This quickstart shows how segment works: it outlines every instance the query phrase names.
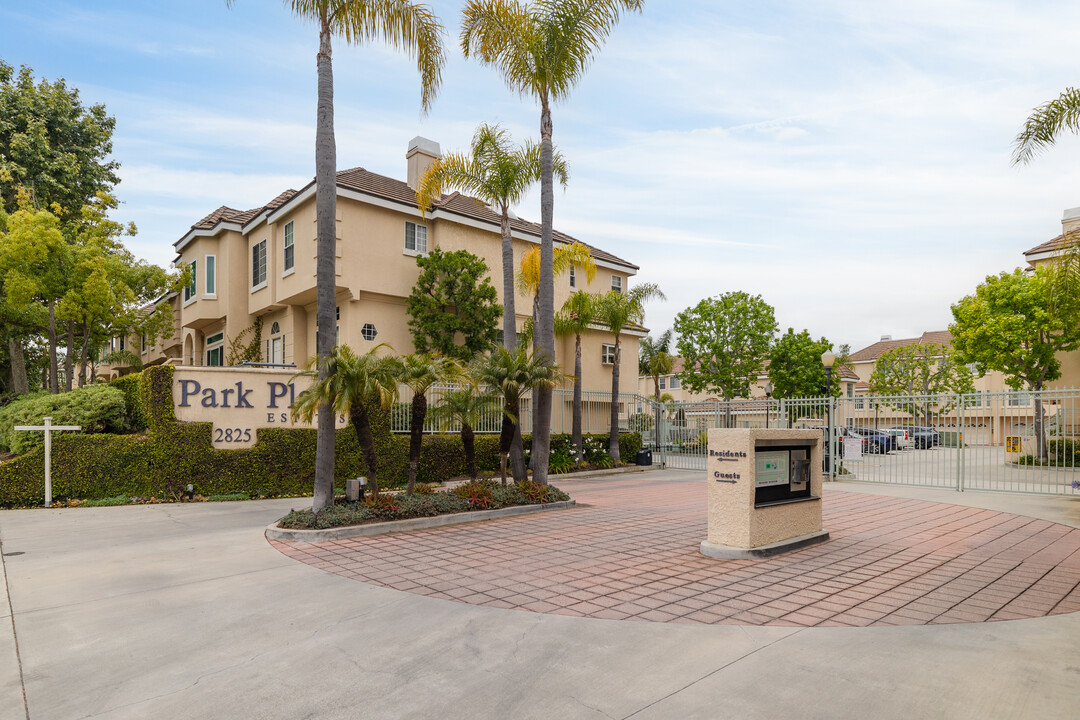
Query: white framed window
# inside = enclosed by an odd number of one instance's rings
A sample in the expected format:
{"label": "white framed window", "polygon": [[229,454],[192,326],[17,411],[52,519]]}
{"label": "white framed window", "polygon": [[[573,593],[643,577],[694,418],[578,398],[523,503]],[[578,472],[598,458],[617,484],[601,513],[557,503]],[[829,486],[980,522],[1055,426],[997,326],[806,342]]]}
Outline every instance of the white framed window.
{"label": "white framed window", "polygon": [[188,285],[184,288],[184,299],[185,303],[191,301],[195,298],[197,291],[197,260],[192,260],[188,265],[189,267],[190,277]]}
{"label": "white framed window", "polygon": [[210,336],[206,337],[206,366],[219,367],[224,366],[224,332],[222,331]]}
{"label": "white framed window", "polygon": [[118,340],[118,350],[123,352],[126,348],[126,338],[122,336]]}
{"label": "white framed window", "polygon": [[669,389],[680,389],[681,385],[681,381],[679,377],[675,376],[671,376],[669,379]]}
{"label": "white framed window", "polygon": [[146,333],[141,333],[141,351],[144,355],[147,351],[148,346],[147,341],[147,337]]}
{"label": "white framed window", "polygon": [[294,269],[295,258],[294,237],[294,223],[291,221],[285,224],[284,229],[283,256],[283,271],[287,272]]}
{"label": "white framed window", "polygon": [[1026,391],[1014,391],[1009,393],[1008,398],[1008,406],[1014,407],[1019,406],[1026,406],[1030,405],[1030,393]]}
{"label": "white framed window", "polygon": [[663,390],[667,389],[666,382],[666,377],[660,377],[659,380],[659,389]]}
{"label": "white framed window", "polygon": [[615,346],[612,344],[602,344],[602,364],[607,365],[613,365],[615,361]]}
{"label": "white framed window", "polygon": [[374,341],[377,336],[377,329],[375,325],[371,323],[365,323],[362,328],[361,333],[364,340],[369,341]]}
{"label": "white framed window", "polygon": [[623,278],[618,275],[611,275],[611,290],[615,292],[623,292]]}
{"label": "white framed window", "polygon": [[427,241],[427,230],[426,226],[410,222],[405,222],[405,254],[426,254],[428,250]]}
{"label": "white framed window", "polygon": [[856,397],[854,405],[856,410],[863,410],[865,405],[864,398],[860,397]]}
{"label": "white framed window", "polygon": [[575,267],[571,267],[569,273],[569,277],[570,287],[576,287],[576,274]]}
{"label": "white framed window", "polygon": [[266,238],[253,246],[252,251],[252,287],[256,288],[260,287],[266,283],[267,275],[267,258],[266,253],[267,243]]}
{"label": "white framed window", "polygon": [[216,297],[216,255],[207,255],[205,258],[205,272],[204,297]]}

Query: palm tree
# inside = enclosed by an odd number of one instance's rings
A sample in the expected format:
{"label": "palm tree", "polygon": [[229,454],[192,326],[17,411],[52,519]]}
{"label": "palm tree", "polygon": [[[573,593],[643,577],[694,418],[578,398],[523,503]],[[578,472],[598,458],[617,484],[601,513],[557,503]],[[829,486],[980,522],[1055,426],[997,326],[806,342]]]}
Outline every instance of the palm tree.
{"label": "palm tree", "polygon": [[[379,38],[415,58],[421,78],[421,101],[424,112],[429,108],[437,92],[445,59],[441,25],[428,7],[408,0],[284,0],[295,16],[319,27],[319,49],[317,53],[317,121],[315,146],[317,247],[316,290],[316,324],[327,330],[317,334],[317,355],[326,362],[333,355],[336,302],[336,144],[334,125],[332,38],[336,35],[351,45]],[[334,421],[332,413],[319,413],[313,507],[316,513],[332,505],[335,470]],[[230,8],[236,0],[224,0]],[[329,367],[329,363],[319,363],[320,369]]]}
{"label": "palm tree", "polygon": [[568,298],[555,319],[556,335],[564,337],[575,336],[575,356],[572,425],[572,443],[576,450],[576,458],[579,463],[584,460],[582,433],[582,394],[581,337],[595,321],[595,305],[593,296],[583,290],[579,290]]}
{"label": "palm tree", "polygon": [[[537,0],[531,5],[515,0],[469,0],[464,9],[460,43],[466,57],[475,56],[483,63],[497,68],[510,89],[535,97],[541,105],[540,129],[541,141],[541,226],[539,304],[535,346],[554,362],[553,189],[554,157],[550,105],[552,101],[565,100],[619,20],[622,11],[639,11],[645,0]],[[533,453],[536,478],[545,481],[550,443],[551,389],[541,391],[534,413],[542,417],[533,435]]]}
{"label": "palm tree", "polygon": [[[526,336],[530,338],[535,349],[541,347],[536,341],[536,331],[539,324],[539,288],[541,284],[541,255],[540,248],[533,248],[522,257],[518,281],[519,290],[523,296],[533,296],[533,305],[531,322],[526,322]],[[568,272],[580,265],[586,272],[587,281],[591,282],[595,276],[596,268],[589,248],[577,241],[557,247],[553,254],[553,270],[555,278]],[[540,412],[541,391],[538,389],[533,392],[533,459],[538,458],[535,451],[537,434],[542,423],[550,423],[550,408],[544,413]]]}
{"label": "palm tree", "polygon": [[464,372],[453,359],[427,354],[414,353],[404,357],[401,362],[399,380],[412,390],[410,426],[409,471],[407,494],[413,494],[419,465],[424,427],[428,406],[426,394],[435,383],[456,381]]}
{"label": "palm tree", "polygon": [[[338,415],[348,415],[352,424],[368,469],[368,476],[374,496],[378,497],[377,462],[367,403],[376,403],[387,409],[397,396],[399,364],[396,358],[376,354],[388,345],[381,344],[358,356],[349,346],[335,346],[329,358],[324,359],[314,356],[306,363],[306,369],[296,375],[310,377],[314,383],[298,396],[291,412],[293,417],[309,423],[315,415],[330,415],[332,421]],[[317,513],[326,508],[312,508]]]}
{"label": "palm tree", "polygon": [[[475,364],[473,374],[477,382],[493,389],[503,400],[503,417],[500,438],[500,470],[503,484],[506,485],[506,467],[510,446],[519,422],[520,401],[525,394],[535,387],[553,388],[561,377],[558,369],[547,356],[538,351],[528,352],[524,346],[519,346],[513,351],[497,346],[490,354]],[[515,482],[524,481],[527,477],[523,466],[513,468]],[[546,485],[546,473],[540,477],[534,469],[534,480]]]}
{"label": "palm tree", "polygon": [[644,322],[645,311],[644,304],[651,299],[667,299],[655,283],[642,283],[625,292],[611,291],[598,298],[597,316],[599,321],[606,325],[615,338],[614,359],[612,373],[612,389],[610,423],[609,453],[614,463],[620,462],[618,412],[621,353],[620,334],[631,324],[639,325]]}
{"label": "palm tree", "polygon": [[[510,222],[510,207],[520,202],[530,186],[540,179],[540,147],[529,141],[522,147],[514,148],[509,133],[498,125],[491,126],[485,123],[478,127],[472,140],[471,155],[449,153],[434,161],[419,181],[417,205],[423,213],[451,187],[480,199],[499,213],[502,242],[503,297],[503,346],[511,350],[516,347],[517,327],[514,294],[514,273],[513,244]],[[556,152],[553,169],[564,188],[568,181],[567,166],[561,155]]]}
{"label": "palm tree", "polygon": [[443,432],[447,431],[456,423],[460,423],[460,433],[464,450],[467,470],[471,478],[476,479],[478,475],[475,454],[474,430],[486,416],[500,411],[501,400],[499,396],[489,393],[480,393],[474,384],[467,383],[463,386],[447,392],[442,395],[440,404],[431,410],[431,417]]}
{"label": "palm tree", "polygon": [[669,328],[656,339],[648,336],[641,340],[639,350],[639,375],[652,377],[654,384],[654,397],[656,402],[655,413],[654,438],[657,446],[660,442],[661,414],[661,397],[659,381],[660,376],[672,374],[675,358],[670,353],[672,338],[672,332]]}

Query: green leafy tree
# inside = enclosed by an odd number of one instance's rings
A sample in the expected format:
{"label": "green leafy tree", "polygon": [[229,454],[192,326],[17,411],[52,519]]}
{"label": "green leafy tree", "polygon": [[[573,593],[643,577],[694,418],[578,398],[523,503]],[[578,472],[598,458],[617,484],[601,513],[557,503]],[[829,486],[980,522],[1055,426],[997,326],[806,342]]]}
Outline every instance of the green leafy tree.
{"label": "green leafy tree", "polygon": [[[283,0],[298,19],[315,25],[319,31],[319,48],[316,56],[317,74],[317,112],[315,146],[317,260],[316,265],[316,323],[322,327],[335,327],[336,306],[336,196],[336,140],[334,126],[334,90],[332,60],[332,39],[337,37],[354,46],[379,39],[415,58],[421,79],[421,104],[425,113],[435,98],[445,60],[441,25],[428,6],[406,0]],[[313,510],[319,512],[333,504],[335,426],[331,413],[319,413]],[[336,340],[332,332],[318,334],[317,355],[324,360],[331,358]],[[235,0],[225,0],[230,8]]]}
{"label": "green leafy tree", "polygon": [[[514,147],[510,134],[498,125],[480,124],[474,135],[470,155],[449,153],[434,161],[419,181],[417,205],[423,213],[450,188],[455,188],[490,205],[500,216],[503,286],[503,345],[513,350],[517,341],[517,331],[514,289],[514,270],[513,243],[510,221],[510,207],[522,200],[530,187],[540,179],[540,147],[528,141],[523,147]],[[568,176],[565,161],[557,152],[554,159],[554,171],[562,185],[566,186]]]}
{"label": "green leafy tree", "polygon": [[596,304],[594,296],[580,289],[569,297],[555,319],[556,335],[564,337],[574,336],[575,340],[575,357],[572,411],[572,436],[571,441],[575,449],[577,462],[583,462],[584,456],[582,425],[582,387],[581,342],[582,335],[596,322]]}
{"label": "green leafy tree", "polygon": [[461,386],[443,394],[438,405],[431,410],[431,418],[444,433],[456,424],[460,425],[460,434],[465,455],[467,470],[471,478],[476,479],[478,474],[475,452],[475,429],[486,416],[500,412],[502,402],[500,397],[491,393],[481,393],[474,383],[468,382]]}
{"label": "green leafy tree", "polygon": [[[827,385],[825,369],[820,357],[824,352],[833,350],[833,344],[823,337],[815,341],[805,329],[796,334],[792,328],[788,328],[787,332],[778,338],[769,351],[768,375],[773,388],[773,397],[782,398],[812,397],[823,395]],[[830,389],[833,397],[841,397],[840,383],[833,382]],[[843,364],[846,353],[840,352],[834,365],[834,374]]]}
{"label": "green leafy tree", "polygon": [[[407,310],[416,351],[423,353],[434,353],[466,361],[498,342],[498,319],[502,309],[497,300],[497,293],[487,276],[487,266],[484,260],[464,250],[444,252],[436,247],[427,256],[417,256],[416,261],[421,273],[407,301]],[[463,339],[463,344],[456,343],[459,336]]]}
{"label": "green leafy tree", "polygon": [[[348,345],[336,346],[329,359],[321,360],[317,355],[308,360],[305,370],[296,375],[312,378],[312,385],[298,396],[291,412],[291,416],[310,423],[317,413],[331,412],[332,416],[345,415],[349,417],[368,468],[368,477],[373,494],[377,498],[379,491],[377,473],[378,465],[368,407],[373,404],[388,409],[398,395],[399,364],[396,357],[378,354],[388,345],[381,344],[358,356]],[[326,507],[331,507],[333,498],[331,484],[331,503]]]}
{"label": "green leafy tree", "polygon": [[419,465],[424,427],[428,408],[427,395],[428,390],[437,383],[452,382],[461,378],[463,374],[461,367],[452,359],[423,353],[416,353],[405,356],[401,360],[399,380],[412,391],[410,423],[409,469],[407,494],[413,494]]}
{"label": "green leafy tree", "polygon": [[[553,250],[554,154],[551,102],[566,100],[618,22],[622,13],[640,10],[645,0],[540,0],[531,4],[514,0],[469,0],[464,8],[460,42],[466,58],[473,57],[498,71],[510,89],[534,98],[540,103],[541,209],[540,280],[538,296],[538,317],[533,344],[554,362],[555,317]],[[534,409],[540,419],[533,433],[534,474],[545,483],[550,450],[550,419],[552,398],[550,389],[542,389]]]}
{"label": "green leafy tree", "polygon": [[973,391],[973,378],[970,370],[958,360],[948,345],[933,342],[895,347],[881,354],[876,361],[869,382],[871,394],[888,396],[879,402],[910,414],[924,425],[932,425],[932,414],[947,412],[955,406],[955,395]]}
{"label": "green leafy tree", "polygon": [[679,337],[677,344],[678,353],[683,359],[684,369],[678,374],[683,387],[693,393],[710,392],[718,394],[728,401],[727,425],[730,426],[730,399],[749,396],[749,387],[762,370],[777,329],[773,308],[760,297],[740,291],[735,291],[702,300],[695,306],[678,313],[674,323],[674,331]]}
{"label": "green leafy tree", "polygon": [[612,371],[612,384],[610,418],[609,453],[614,463],[620,462],[618,410],[621,361],[621,334],[631,325],[642,325],[645,317],[645,303],[652,299],[666,300],[665,296],[655,283],[641,283],[624,292],[610,291],[596,299],[596,317],[599,322],[607,327],[614,336],[614,359]]}
{"label": "green leafy tree", "polygon": [[5,212],[14,213],[19,209],[18,194],[21,188],[28,192],[33,207],[52,211],[63,225],[77,221],[81,208],[90,203],[99,192],[108,192],[120,181],[116,173],[120,163],[110,159],[115,119],[107,114],[104,105],[83,106],[78,90],[67,86],[64,80],[35,82],[31,70],[24,66],[16,73],[12,67],[0,60],[0,201]]}
{"label": "green leafy tree", "polygon": [[[511,443],[515,434],[519,432],[520,404],[523,397],[535,387],[540,386],[553,388],[562,377],[558,369],[547,356],[537,351],[530,352],[523,346],[510,350],[497,345],[486,358],[478,358],[473,365],[473,376],[479,384],[490,388],[503,399],[503,416],[500,437],[500,470],[503,484],[506,485],[506,469]],[[523,464],[512,468],[515,482],[521,482],[527,479],[527,470]],[[546,476],[538,477],[534,470],[534,479],[541,484],[546,484]]]}
{"label": "green leafy tree", "polygon": [[1002,371],[1009,386],[1016,389],[1026,386],[1036,392],[1034,425],[1038,457],[1042,462],[1047,459],[1041,392],[1048,382],[1061,378],[1061,367],[1058,354],[1080,348],[1080,303],[1051,303],[1051,288],[1056,268],[1039,267],[1032,275],[1019,270],[988,277],[977,287],[974,295],[967,296],[951,307],[955,323],[950,326],[957,362],[973,363],[980,374],[991,370]]}

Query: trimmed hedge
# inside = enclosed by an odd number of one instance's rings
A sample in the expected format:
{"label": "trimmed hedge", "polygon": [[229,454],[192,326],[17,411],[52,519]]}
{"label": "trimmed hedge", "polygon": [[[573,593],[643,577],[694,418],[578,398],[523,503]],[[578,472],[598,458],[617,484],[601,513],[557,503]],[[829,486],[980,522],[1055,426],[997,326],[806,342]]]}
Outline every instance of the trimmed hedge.
{"label": "trimmed hedge", "polygon": [[26,453],[44,444],[44,431],[13,431],[16,425],[40,425],[43,417],[51,417],[54,425],[79,425],[85,434],[126,432],[129,428],[128,414],[123,393],[118,389],[100,385],[94,385],[59,394],[44,393],[29,395],[0,409],[0,450],[8,450],[17,454]]}
{"label": "trimmed hedge", "polygon": [[[101,499],[120,495],[178,499],[190,482],[201,495],[243,493],[266,496],[310,494],[314,476],[316,431],[297,428],[268,428],[256,430],[257,444],[252,448],[223,450],[212,448],[212,423],[180,423],[175,420],[171,390],[173,367],[152,366],[119,387],[125,399],[134,398],[129,417],[142,417],[148,432],[142,435],[62,434],[53,437],[53,498]],[[43,502],[44,450],[38,449],[0,465],[0,507],[39,505]],[[379,485],[383,488],[404,486],[408,477],[408,436],[390,434],[390,413],[378,407],[369,407],[378,461]],[[424,436],[418,478],[421,483],[435,483],[467,473],[460,434]],[[352,426],[338,430],[336,442],[336,479],[342,485],[345,479],[367,474]],[[481,471],[497,471],[499,464],[498,435],[478,435],[475,439],[477,463]],[[641,445],[641,435],[629,432],[619,439],[624,458],[632,459]],[[607,434],[590,436],[607,444]],[[531,436],[523,436],[525,448],[531,448]]]}

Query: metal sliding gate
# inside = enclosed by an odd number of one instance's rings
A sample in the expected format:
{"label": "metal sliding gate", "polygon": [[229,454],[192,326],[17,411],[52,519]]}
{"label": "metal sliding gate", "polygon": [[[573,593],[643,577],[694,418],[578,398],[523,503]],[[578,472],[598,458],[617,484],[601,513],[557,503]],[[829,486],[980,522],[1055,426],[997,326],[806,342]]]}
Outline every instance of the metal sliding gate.
{"label": "metal sliding gate", "polygon": [[667,468],[704,469],[706,460],[705,430],[715,427],[775,427],[820,429],[826,442],[825,477],[836,480],[911,485],[967,490],[1080,495],[1080,390],[1016,391],[955,394],[709,401],[660,404],[644,399],[657,421],[649,443]]}

